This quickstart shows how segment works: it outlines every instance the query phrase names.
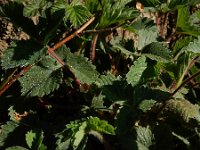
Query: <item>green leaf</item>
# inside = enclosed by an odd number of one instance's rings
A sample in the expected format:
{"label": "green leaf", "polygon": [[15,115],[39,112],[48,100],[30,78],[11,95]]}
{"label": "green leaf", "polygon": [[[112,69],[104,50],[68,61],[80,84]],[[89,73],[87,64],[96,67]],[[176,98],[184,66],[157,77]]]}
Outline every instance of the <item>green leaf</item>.
{"label": "green leaf", "polygon": [[173,9],[182,7],[187,6],[195,5],[196,4],[200,2],[200,0],[183,0],[179,1],[175,0],[171,0],[169,4],[169,8]]}
{"label": "green leaf", "polygon": [[25,148],[20,146],[11,146],[13,147],[9,147],[4,150],[29,150]]}
{"label": "green leaf", "polygon": [[75,54],[69,52],[69,50],[66,51],[68,51],[66,55],[67,56],[66,60],[66,64],[68,65],[70,69],[74,74],[78,80],[80,80],[81,83],[84,83],[91,84],[95,82],[99,75],[99,74],[96,70],[95,66],[85,57],[80,56],[76,56]]}
{"label": "green leaf", "polygon": [[101,133],[112,134],[110,135],[115,135],[115,128],[106,121],[104,120],[100,120],[99,118],[95,117],[89,117],[87,120],[87,129],[88,131],[91,130],[97,131]]}
{"label": "green leaf", "polygon": [[41,12],[45,10],[47,5],[48,5],[48,2],[45,0],[31,0],[31,2],[29,2],[29,4],[24,7],[23,11],[23,15],[26,17],[31,17],[39,15],[41,15]]}
{"label": "green leaf", "polygon": [[38,149],[36,150],[43,148],[41,149],[45,149],[45,146],[42,144],[44,136],[43,133],[44,135],[43,131],[39,130],[30,130],[32,131],[28,131],[25,136],[26,136],[26,142],[30,149],[36,149],[34,150]]}
{"label": "green leaf", "polygon": [[65,9],[67,6],[68,5],[65,0],[58,0],[56,1],[55,1],[51,8],[52,12],[58,11],[61,10],[65,10]]}
{"label": "green leaf", "polygon": [[0,142],[0,147],[4,146],[4,144],[5,144],[7,139],[8,139],[10,134],[19,126],[19,124],[13,121],[8,121],[6,124],[1,126]]}
{"label": "green leaf", "polygon": [[10,1],[4,5],[1,5],[0,8],[0,14],[2,14],[4,18],[8,19],[13,22],[12,23],[18,27],[22,28],[22,30],[33,38],[39,41],[42,41],[41,36],[39,34],[41,30],[42,29],[37,27],[39,26],[35,26],[32,20],[24,16],[23,15],[24,4]]}
{"label": "green leaf", "polygon": [[183,50],[185,50],[187,52],[191,52],[197,54],[199,54],[200,52],[200,36],[198,36],[196,40],[195,38],[194,41],[189,43],[188,46],[184,47]]}
{"label": "green leaf", "polygon": [[153,42],[157,42],[158,34],[158,30],[155,28],[153,27],[149,29],[142,29],[138,31],[138,39],[136,44],[135,42],[135,47],[139,50],[141,50],[146,46]]}
{"label": "green leaf", "polygon": [[130,70],[126,75],[127,82],[133,86],[137,85],[138,84],[145,69],[147,68],[146,57],[142,56],[138,58],[131,67]]}
{"label": "green leaf", "polygon": [[78,148],[85,136],[85,130],[87,126],[86,122],[83,122],[76,133],[75,133],[73,138],[71,142],[72,142],[73,148],[76,150]]}
{"label": "green leaf", "polygon": [[155,105],[156,101],[151,99],[149,100],[144,100],[139,104],[138,108],[142,110],[143,112],[147,112],[149,110]]}
{"label": "green leaf", "polygon": [[32,64],[39,60],[39,59],[45,55],[46,55],[47,48],[42,47],[41,45],[36,42],[32,40],[25,41],[21,40],[23,41],[17,41],[12,43],[10,47],[5,51],[1,60],[1,66],[5,69],[13,68],[16,67],[21,66],[19,67],[28,66],[26,65]]}
{"label": "green leaf", "polygon": [[171,99],[172,100],[167,101],[166,105],[163,111],[163,115],[167,115],[183,123],[185,123],[186,126],[188,124],[194,126],[195,124],[200,122],[200,107],[191,103],[187,100],[183,99],[179,99],[175,100]]}
{"label": "green leaf", "polygon": [[136,18],[139,14],[137,10],[135,8],[131,7],[125,6],[129,1],[130,0],[121,0],[114,3],[108,2],[109,1],[104,1],[102,5],[103,5],[102,14],[100,18],[99,25],[98,23],[98,28],[104,28],[114,24],[121,24],[125,22],[127,20]]}
{"label": "green leaf", "polygon": [[62,82],[62,75],[63,77],[62,71],[60,68],[61,66],[55,59],[50,56],[46,56],[39,64],[32,67],[31,68],[24,76],[19,79],[22,89],[21,91],[22,95],[31,96],[37,96],[41,97],[50,93],[59,88],[59,87]]}
{"label": "green leaf", "polygon": [[92,16],[88,9],[83,5],[67,5],[67,7],[65,9],[65,22],[68,18],[69,19],[73,26],[76,28],[78,27],[87,21],[87,19],[91,17]]}
{"label": "green leaf", "polygon": [[182,7],[184,8],[179,8],[178,10],[178,14],[176,26],[178,32],[190,35],[197,37],[200,33],[200,28],[195,26],[192,26],[189,21],[190,13],[189,7]]}
{"label": "green leaf", "polygon": [[150,146],[152,146],[154,143],[154,136],[149,127],[147,126],[148,127],[143,127],[140,126],[135,128],[136,130],[136,135],[137,133],[136,137],[136,141],[138,150],[149,150]]}
{"label": "green leaf", "polygon": [[191,42],[192,42],[194,38],[191,36],[188,37],[187,35],[186,37],[180,38],[177,40],[173,48],[174,57],[175,55],[176,57],[175,56],[176,60],[178,56],[183,52],[185,52],[181,49],[186,46]]}
{"label": "green leaf", "polygon": [[155,60],[159,62],[167,63],[170,62],[170,61],[172,57],[172,55],[171,50],[170,50],[165,47],[164,47],[162,43],[158,43],[154,42],[150,44],[146,46],[146,47],[142,52],[142,54],[148,57],[153,60]]}

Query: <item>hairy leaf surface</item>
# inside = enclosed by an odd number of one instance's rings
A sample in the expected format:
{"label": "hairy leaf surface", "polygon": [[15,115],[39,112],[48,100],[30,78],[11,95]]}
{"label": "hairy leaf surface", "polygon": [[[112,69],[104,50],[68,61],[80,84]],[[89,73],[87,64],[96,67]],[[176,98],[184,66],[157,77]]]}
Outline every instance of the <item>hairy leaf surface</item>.
{"label": "hairy leaf surface", "polygon": [[49,56],[48,56],[40,62],[40,64],[34,66],[22,77],[19,80],[21,84],[22,88],[21,93],[22,91],[22,95],[33,96],[37,96],[41,97],[45,95],[50,93],[59,88],[59,86],[62,82],[62,70],[60,69],[61,65],[51,57]]}
{"label": "hairy leaf surface", "polygon": [[131,67],[129,72],[128,72],[126,76],[127,80],[127,82],[133,86],[134,86],[139,83],[141,77],[145,69],[147,68],[146,57],[142,56],[143,57],[138,58]]}
{"label": "hairy leaf surface", "polygon": [[7,69],[16,67],[21,66],[19,67],[27,66],[27,65],[35,63],[38,60],[43,56],[46,54],[46,48],[44,48],[36,42],[32,41],[33,40],[23,41],[23,40],[21,41],[13,42],[10,47],[6,50],[1,60],[1,64],[3,68]]}

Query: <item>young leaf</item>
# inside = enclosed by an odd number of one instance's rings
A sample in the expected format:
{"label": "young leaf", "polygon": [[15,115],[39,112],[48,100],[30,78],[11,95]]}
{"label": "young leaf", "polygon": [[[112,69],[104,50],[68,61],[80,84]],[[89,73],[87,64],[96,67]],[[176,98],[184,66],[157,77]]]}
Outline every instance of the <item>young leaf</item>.
{"label": "young leaf", "polygon": [[50,56],[46,56],[46,58],[41,61],[40,64],[34,66],[22,77],[19,80],[21,84],[22,88],[21,93],[22,91],[22,95],[33,96],[37,96],[41,97],[50,93],[59,88],[59,86],[62,82],[62,70],[60,69],[61,65],[51,57]]}
{"label": "young leaf", "polygon": [[129,72],[128,72],[126,76],[127,82],[133,86],[137,85],[138,84],[143,73],[146,68],[147,68],[146,57],[142,56],[141,57],[137,59],[131,67]]}
{"label": "young leaf", "polygon": [[116,23],[118,24],[122,24],[123,23],[127,20],[136,18],[139,14],[138,11],[133,8],[126,6],[125,5],[130,1],[126,0],[121,0],[123,1],[118,1],[114,3],[108,2],[109,1],[104,1],[102,5],[103,5],[102,14],[100,18],[99,25],[98,23],[98,28],[103,28],[107,27]]}
{"label": "young leaf", "polygon": [[83,122],[79,128],[79,129],[74,135],[71,142],[72,142],[72,143],[74,150],[76,150],[78,148],[85,136],[85,130],[87,125],[86,122]]}
{"label": "young leaf", "polygon": [[29,2],[29,4],[24,7],[23,11],[23,15],[26,17],[31,17],[39,15],[39,16],[43,15],[41,13],[45,14],[44,13],[44,12],[49,3],[48,1],[44,0],[31,0],[31,2]]}
{"label": "young leaf", "polygon": [[88,9],[83,5],[67,5],[67,7],[65,9],[65,15],[64,19],[66,20],[69,19],[73,26],[76,28],[78,27],[87,21],[87,19],[91,17],[92,16]]}
{"label": "young leaf", "polygon": [[154,144],[154,136],[149,127],[143,127],[140,126],[135,128],[136,130],[137,135],[136,137],[136,141],[138,149],[139,150],[148,150],[150,147],[151,146]]}
{"label": "young leaf", "polygon": [[43,150],[45,149],[45,146],[42,144],[44,136],[43,134],[45,134],[41,131],[37,130],[30,130],[32,131],[28,131],[26,135],[26,142],[30,149],[41,149],[41,146]]}
{"label": "young leaf", "polygon": [[108,123],[108,122],[104,120],[100,120],[99,118],[95,117],[89,117],[87,120],[87,130],[92,130],[97,131],[101,133],[112,134],[110,135],[115,135],[115,130],[113,126]]}
{"label": "young leaf", "polygon": [[32,40],[25,41],[21,40],[23,41],[17,41],[12,43],[10,47],[5,51],[1,60],[1,66],[6,69],[12,68],[20,66],[20,67],[27,66],[27,65],[35,63],[38,60],[45,55],[46,55],[46,51],[47,49],[43,47],[39,44],[36,42]]}

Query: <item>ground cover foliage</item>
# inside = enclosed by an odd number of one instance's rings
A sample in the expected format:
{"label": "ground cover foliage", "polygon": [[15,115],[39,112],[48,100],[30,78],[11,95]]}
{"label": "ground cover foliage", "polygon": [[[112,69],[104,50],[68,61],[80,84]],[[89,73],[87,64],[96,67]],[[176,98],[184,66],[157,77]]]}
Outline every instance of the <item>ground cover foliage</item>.
{"label": "ground cover foliage", "polygon": [[200,31],[200,17],[199,0],[184,0],[180,1],[174,0],[167,1],[157,0],[138,1],[132,0],[21,0],[13,0],[0,5],[0,15],[3,20],[12,22],[16,29],[28,34],[26,39],[11,39],[9,47],[1,52],[0,59],[0,149],[13,150],[55,150],[91,150],[95,149],[106,150],[149,150],[197,149],[200,145],[199,78]]}

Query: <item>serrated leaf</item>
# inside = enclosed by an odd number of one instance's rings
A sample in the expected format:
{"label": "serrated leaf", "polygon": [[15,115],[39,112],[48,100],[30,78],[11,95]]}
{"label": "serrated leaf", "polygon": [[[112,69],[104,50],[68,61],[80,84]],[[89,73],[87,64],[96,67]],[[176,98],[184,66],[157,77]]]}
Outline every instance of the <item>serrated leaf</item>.
{"label": "serrated leaf", "polygon": [[128,72],[126,76],[127,82],[133,86],[137,85],[138,84],[145,69],[147,68],[146,57],[142,56],[138,58],[131,67],[129,72]]}
{"label": "serrated leaf", "polygon": [[144,100],[139,104],[138,108],[142,110],[143,112],[147,112],[149,110],[155,105],[156,101],[151,99],[149,100]]}
{"label": "serrated leaf", "polygon": [[91,117],[87,119],[87,130],[92,130],[97,131],[103,133],[114,135],[115,135],[115,130],[113,126],[108,123],[108,122],[104,120],[100,120],[99,118],[95,117]]}
{"label": "serrated leaf", "polygon": [[78,80],[80,80],[81,83],[85,83],[90,84],[94,82],[95,82],[99,75],[99,74],[96,70],[95,66],[89,61],[88,60],[87,58],[79,56],[77,56],[69,52],[67,55],[66,63],[67,63],[71,70],[75,75]]}
{"label": "serrated leaf", "polygon": [[176,56],[180,53],[181,53],[183,47],[187,46],[190,42],[192,42],[194,38],[191,36],[188,37],[187,35],[186,37],[180,38],[177,40],[173,48],[174,57],[175,56]]}
{"label": "serrated leaf", "polygon": [[146,46],[146,48],[142,51],[143,55],[147,56],[148,57],[153,60],[155,60],[159,62],[167,63],[171,60],[172,56],[171,50],[170,50],[165,47],[164,47],[162,43],[161,43],[154,42]]}
{"label": "serrated leaf", "polygon": [[32,17],[38,15],[40,15],[41,11],[41,10],[45,10],[45,6],[49,3],[45,0],[31,0],[31,2],[29,2],[29,4],[24,7],[23,11],[23,15],[26,17]]}
{"label": "serrated leaf", "polygon": [[140,126],[135,128],[136,130],[136,135],[137,133],[136,137],[137,149],[140,150],[149,150],[150,146],[154,144],[154,136],[152,132],[149,127],[143,127]]}
{"label": "serrated leaf", "polygon": [[13,146],[11,147],[5,149],[7,150],[27,150],[29,149],[19,146]]}
{"label": "serrated leaf", "polygon": [[32,40],[24,41],[23,40],[21,41],[13,42],[9,48],[5,51],[1,60],[1,66],[5,69],[13,68],[15,67],[22,66],[20,67],[26,66],[30,64],[32,64],[38,60],[43,56],[46,55],[46,50],[48,49],[41,46],[36,42]]}
{"label": "serrated leaf", "polygon": [[69,19],[73,26],[76,28],[78,27],[87,21],[87,19],[91,17],[92,16],[88,9],[83,5],[67,5],[67,7],[65,9],[65,20]]}
{"label": "serrated leaf", "polygon": [[190,6],[196,4],[200,2],[200,0],[183,0],[179,1],[175,0],[170,0],[169,7],[169,8],[173,9],[186,6]]}
{"label": "serrated leaf", "polygon": [[65,9],[67,5],[66,1],[62,0],[58,0],[56,1],[55,1],[51,8],[52,12],[53,12],[61,10],[65,10]]}
{"label": "serrated leaf", "polygon": [[142,29],[138,31],[138,37],[137,44],[135,41],[135,47],[139,50],[141,50],[146,46],[153,42],[157,42],[158,34],[158,30],[156,28],[152,27],[151,29]]}
{"label": "serrated leaf", "polygon": [[40,64],[34,66],[22,77],[19,80],[22,87],[22,95],[33,96],[37,96],[41,97],[50,93],[59,88],[59,87],[62,82],[62,78],[63,74],[62,75],[62,70],[60,69],[61,65],[51,57],[50,56],[46,56],[46,58],[41,61]]}
{"label": "serrated leaf", "polygon": [[4,146],[4,144],[5,144],[7,139],[9,136],[9,134],[13,132],[19,125],[19,124],[13,121],[8,121],[6,124],[1,126],[0,142],[0,147]]}
{"label": "serrated leaf", "polygon": [[189,7],[182,7],[184,8],[179,8],[178,10],[178,14],[176,26],[178,32],[190,35],[197,37],[200,33],[200,28],[196,26],[191,25],[189,21],[190,13]]}
{"label": "serrated leaf", "polygon": [[85,130],[87,126],[86,122],[83,122],[76,133],[74,134],[72,142],[73,148],[76,150],[78,148],[85,136]]}
{"label": "serrated leaf", "polygon": [[124,6],[130,1],[118,1],[112,4],[111,2],[104,1],[106,2],[103,2],[102,16],[101,14],[99,25],[98,23],[98,28],[104,28],[111,25],[116,23],[119,24],[120,24],[126,21],[127,20],[137,18],[135,17],[139,16],[139,15],[138,11],[133,8]]}
{"label": "serrated leaf", "polygon": [[45,146],[42,144],[44,136],[43,134],[44,134],[42,131],[38,130],[30,130],[32,131],[28,131],[25,136],[26,136],[26,142],[30,149],[45,149]]}
{"label": "serrated leaf", "polygon": [[39,40],[37,41],[42,41],[41,36],[37,33],[40,33],[41,29],[42,28],[38,28],[38,26],[35,26],[32,20],[24,16],[23,17],[23,13],[24,5],[21,3],[19,3],[15,1],[7,1],[9,2],[4,5],[0,5],[0,13],[3,14],[3,17],[12,21],[12,23],[16,25],[18,27],[22,28],[23,31],[35,39]]}
{"label": "serrated leaf", "polygon": [[90,107],[95,109],[98,108],[105,108],[103,98],[104,100],[105,96],[101,94],[97,96],[96,96],[92,99],[91,106]]}
{"label": "serrated leaf", "polygon": [[187,124],[195,125],[194,122],[200,123],[200,107],[191,103],[187,100],[182,99],[176,100],[170,99],[172,100],[167,101],[166,105],[163,111],[163,114],[166,115],[172,116],[179,121],[181,121]]}
{"label": "serrated leaf", "polygon": [[199,54],[200,52],[200,36],[198,36],[196,40],[195,38],[194,41],[189,43],[188,46],[184,47],[183,50],[185,50],[187,52],[191,52],[197,54]]}

